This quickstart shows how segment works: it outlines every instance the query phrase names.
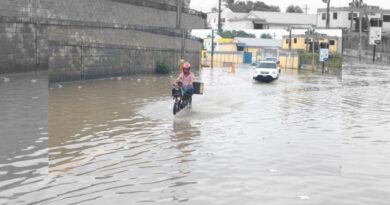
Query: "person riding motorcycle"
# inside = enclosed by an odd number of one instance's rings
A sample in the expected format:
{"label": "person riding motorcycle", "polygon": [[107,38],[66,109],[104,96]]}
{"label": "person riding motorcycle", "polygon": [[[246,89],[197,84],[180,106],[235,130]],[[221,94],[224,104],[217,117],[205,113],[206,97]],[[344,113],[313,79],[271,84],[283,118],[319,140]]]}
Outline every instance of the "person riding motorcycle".
{"label": "person riding motorcycle", "polygon": [[181,87],[182,85],[183,93],[184,93],[183,96],[188,98],[189,100],[189,107],[193,106],[192,105],[192,97],[194,89],[193,87],[193,83],[195,79],[195,78],[194,74],[190,71],[191,66],[190,63],[186,62],[183,65],[183,72],[179,74],[178,78],[175,80],[175,84],[176,86],[180,84]]}

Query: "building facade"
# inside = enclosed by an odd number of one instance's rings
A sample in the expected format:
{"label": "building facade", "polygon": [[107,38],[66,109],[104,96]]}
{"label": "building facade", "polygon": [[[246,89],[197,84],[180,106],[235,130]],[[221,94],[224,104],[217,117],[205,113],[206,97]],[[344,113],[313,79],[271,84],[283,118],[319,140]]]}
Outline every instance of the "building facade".
{"label": "building facade", "polygon": [[[330,8],[330,18],[329,23],[330,29],[341,29],[358,30],[360,13],[358,9],[349,7],[340,7],[334,8]],[[372,20],[378,20],[382,21],[382,32],[390,32],[390,10],[385,10],[378,7],[372,6],[368,6],[362,9],[362,16],[363,30],[368,31],[368,23]],[[326,28],[326,24],[327,8],[321,8],[317,10],[317,25],[316,23],[317,28]]]}
{"label": "building facade", "polygon": [[[312,42],[314,42],[315,50],[318,51],[320,43],[325,43],[329,44],[329,53],[332,54],[341,54],[342,50],[342,41],[341,37],[333,36],[329,36],[321,34],[317,35],[292,35],[291,38],[291,49],[294,50],[299,50],[312,51],[313,46]],[[287,36],[283,36],[282,43],[282,49],[285,50],[289,50],[290,40],[290,36],[286,35]]]}
{"label": "building facade", "polygon": [[227,19],[227,24],[230,30],[231,29],[285,29],[291,26],[292,27],[298,29],[305,29],[314,27],[316,24],[316,15],[299,13],[283,13],[277,12],[255,11],[251,11],[246,15],[242,17],[236,17]]}
{"label": "building facade", "polygon": [[[308,28],[315,27],[317,22],[316,15],[309,14],[293,13],[268,12],[264,11],[252,11],[248,13],[242,13],[232,12],[230,9],[226,8],[221,12],[221,20],[222,28],[227,30],[240,29],[285,29],[290,26],[298,29],[301,28],[305,29]],[[218,28],[218,11],[207,13],[207,28]]]}

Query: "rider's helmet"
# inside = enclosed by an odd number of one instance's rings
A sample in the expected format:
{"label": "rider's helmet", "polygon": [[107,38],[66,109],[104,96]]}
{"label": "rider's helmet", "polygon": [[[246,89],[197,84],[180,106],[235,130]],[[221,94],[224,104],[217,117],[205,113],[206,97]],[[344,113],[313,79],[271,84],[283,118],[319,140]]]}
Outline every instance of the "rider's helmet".
{"label": "rider's helmet", "polygon": [[183,65],[183,68],[186,69],[190,69],[191,66],[189,62],[185,62]]}

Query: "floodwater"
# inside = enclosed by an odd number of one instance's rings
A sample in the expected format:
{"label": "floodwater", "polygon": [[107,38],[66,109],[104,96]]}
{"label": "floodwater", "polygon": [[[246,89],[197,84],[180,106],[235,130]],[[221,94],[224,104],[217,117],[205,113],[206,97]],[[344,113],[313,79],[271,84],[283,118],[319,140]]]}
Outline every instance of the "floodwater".
{"label": "floodwater", "polygon": [[[251,79],[251,68],[243,67],[232,73],[222,68],[204,69],[196,73],[199,80],[205,83],[205,94],[193,96],[193,109],[183,111],[176,116],[172,115],[173,101],[170,96],[172,76],[139,75],[128,78],[116,78],[51,85],[49,89],[48,115],[49,129],[48,149],[37,149],[48,156],[47,164],[39,163],[42,156],[31,155],[27,157],[19,151],[1,162],[0,204],[216,204],[290,204],[352,205],[363,204],[387,204],[390,200],[390,134],[390,97],[387,93],[390,83],[390,69],[380,66],[366,66],[351,61],[346,63],[343,72],[328,73],[302,72],[283,70],[280,79],[271,83],[259,83]],[[12,107],[12,100],[4,105]],[[33,164],[38,171],[32,172]]]}
{"label": "floodwater", "polygon": [[14,204],[10,198],[17,199],[16,195],[11,198],[6,194],[9,191],[16,194],[14,191],[20,187],[28,187],[34,185],[37,179],[41,179],[48,174],[47,170],[48,162],[48,123],[47,119],[48,113],[48,74],[44,73],[31,73],[0,76],[0,178],[0,204]]}

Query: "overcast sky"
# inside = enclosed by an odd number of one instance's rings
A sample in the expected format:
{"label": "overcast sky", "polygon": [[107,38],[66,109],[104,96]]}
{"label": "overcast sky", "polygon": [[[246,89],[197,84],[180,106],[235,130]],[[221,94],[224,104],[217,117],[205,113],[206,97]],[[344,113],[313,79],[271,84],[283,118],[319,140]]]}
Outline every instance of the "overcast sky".
{"label": "overcast sky", "polygon": [[[284,12],[288,6],[292,4],[297,5],[303,8],[307,5],[308,9],[308,13],[317,14],[317,8],[325,8],[326,4],[321,1],[323,0],[262,0],[265,4],[279,6],[282,12]],[[218,3],[218,0],[191,0],[191,8],[205,12],[209,12],[213,7],[217,7]],[[369,5],[379,6],[384,9],[390,9],[390,0],[364,0],[364,4],[365,3]],[[347,6],[353,0],[331,0],[331,6],[338,7]],[[252,1],[258,1],[254,0]],[[240,0],[243,1],[245,0]]]}
{"label": "overcast sky", "polygon": [[[284,30],[243,30],[248,33],[252,33],[256,35],[256,37],[261,37],[259,36],[263,33],[267,33],[271,35],[271,36],[275,36],[276,39],[281,40],[283,35],[287,35],[289,34],[288,31]],[[336,36],[341,37],[342,35],[342,31],[338,29],[322,30],[318,29],[320,30],[316,30],[317,32],[325,34],[332,36]],[[211,30],[192,30],[192,35],[201,38],[205,38],[208,36],[206,35],[211,35]],[[306,30],[293,30],[292,34],[304,34]]]}

